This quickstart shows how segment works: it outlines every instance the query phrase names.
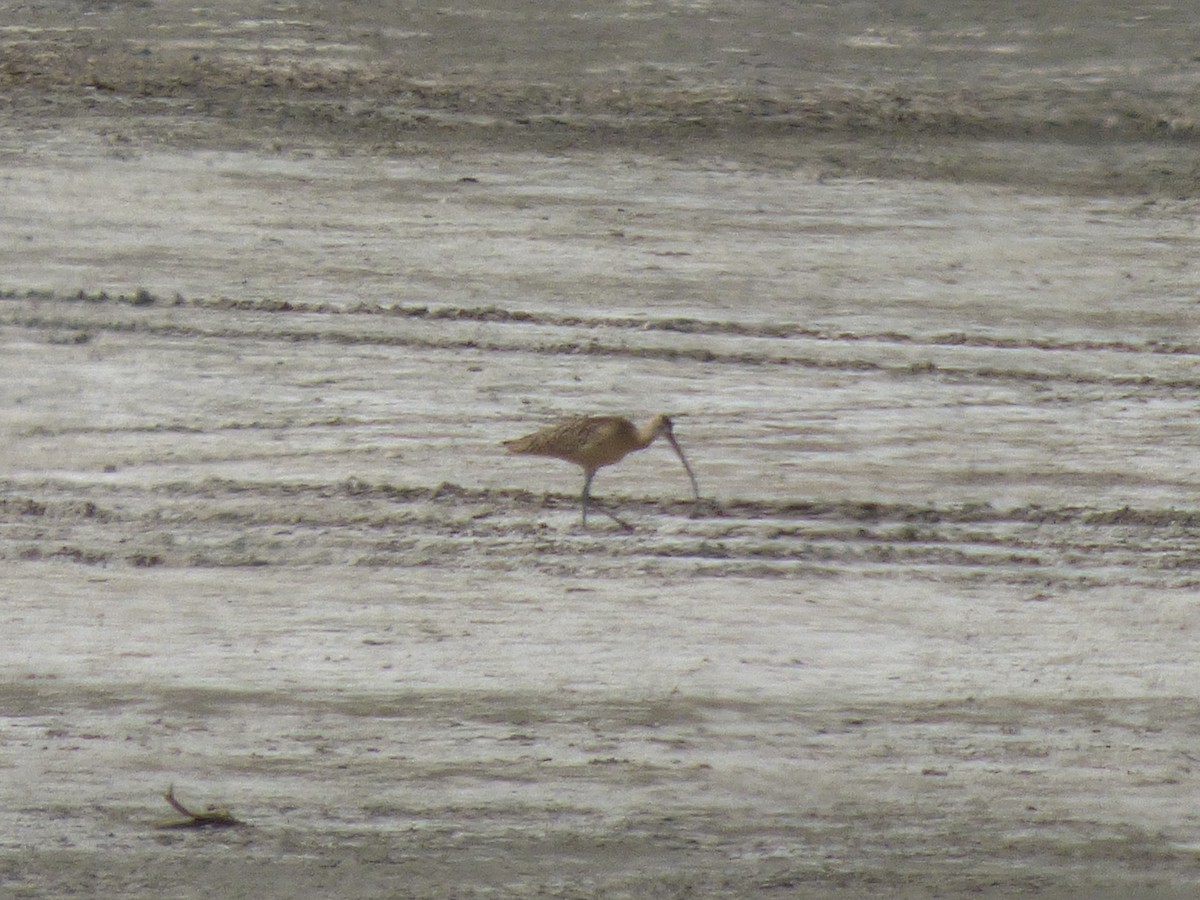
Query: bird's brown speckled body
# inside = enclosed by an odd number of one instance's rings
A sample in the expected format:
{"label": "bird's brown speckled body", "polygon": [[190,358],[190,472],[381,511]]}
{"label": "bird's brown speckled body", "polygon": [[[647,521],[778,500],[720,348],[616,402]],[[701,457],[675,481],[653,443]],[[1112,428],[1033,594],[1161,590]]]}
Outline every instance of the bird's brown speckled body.
{"label": "bird's brown speckled body", "polygon": [[[684,465],[698,501],[699,492],[695,477],[673,433],[673,426],[669,416],[659,414],[641,429],[627,419],[614,416],[597,416],[579,417],[520,438],[502,442],[510,453],[553,457],[581,466],[586,474],[582,497],[582,517],[586,526],[591,481],[599,468],[616,463],[631,452],[644,449],[660,436],[666,437]],[[615,520],[626,527],[625,523],[606,511]]]}

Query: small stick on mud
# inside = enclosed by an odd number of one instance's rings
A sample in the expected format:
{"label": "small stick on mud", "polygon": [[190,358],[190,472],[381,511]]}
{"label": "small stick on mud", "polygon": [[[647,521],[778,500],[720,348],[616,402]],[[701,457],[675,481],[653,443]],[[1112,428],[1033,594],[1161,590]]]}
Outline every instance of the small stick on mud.
{"label": "small stick on mud", "polygon": [[185,818],[164,820],[156,823],[156,827],[162,829],[195,828],[215,827],[219,828],[241,826],[246,824],[233,816],[227,809],[211,806],[201,812],[194,812],[185,807],[174,795],[173,784],[163,796],[165,801]]}

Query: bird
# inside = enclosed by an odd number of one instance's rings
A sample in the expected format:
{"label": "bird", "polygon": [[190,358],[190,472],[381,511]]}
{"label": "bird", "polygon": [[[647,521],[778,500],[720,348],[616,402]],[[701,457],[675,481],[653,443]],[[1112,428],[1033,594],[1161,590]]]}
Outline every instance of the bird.
{"label": "bird", "polygon": [[[618,462],[631,452],[645,449],[661,436],[667,439],[685,468],[697,502],[701,497],[696,478],[674,434],[672,421],[666,414],[659,414],[641,429],[625,418],[616,416],[588,416],[578,417],[519,438],[501,442],[509,453],[553,457],[579,465],[584,471],[585,479],[581,496],[582,522],[586,528],[592,480],[598,469]],[[601,506],[602,511],[627,530],[632,530],[631,526]]]}

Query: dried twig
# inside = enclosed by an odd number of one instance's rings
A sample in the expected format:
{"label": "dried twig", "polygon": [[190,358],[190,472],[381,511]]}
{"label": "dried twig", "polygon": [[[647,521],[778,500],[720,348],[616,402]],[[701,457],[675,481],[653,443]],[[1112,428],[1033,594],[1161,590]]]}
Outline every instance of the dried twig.
{"label": "dried twig", "polygon": [[235,818],[227,809],[209,805],[205,811],[197,812],[188,809],[174,796],[173,784],[163,796],[165,801],[184,818],[160,821],[155,827],[166,829],[184,828],[225,827],[241,826],[247,824]]}

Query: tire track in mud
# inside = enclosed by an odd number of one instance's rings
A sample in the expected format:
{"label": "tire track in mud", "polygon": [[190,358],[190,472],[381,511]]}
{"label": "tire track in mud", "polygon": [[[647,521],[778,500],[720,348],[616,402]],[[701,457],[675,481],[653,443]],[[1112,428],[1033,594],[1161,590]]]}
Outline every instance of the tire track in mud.
{"label": "tire track in mud", "polygon": [[[324,415],[299,406],[274,411],[251,403],[238,415],[152,417],[139,422],[44,420],[21,435],[35,441],[75,440],[111,448],[138,447],[139,482],[113,472],[85,479],[13,478],[0,491],[0,559],[75,562],[88,565],[215,567],[296,565],[476,567],[498,572],[529,568],[560,575],[724,576],[834,578],[844,574],[1012,584],[1036,597],[1041,589],[1119,584],[1189,589],[1198,585],[1200,510],[1144,503],[1107,507],[1082,499],[1070,505],[909,502],[844,496],[824,500],[737,496],[694,503],[607,492],[604,499],[638,524],[633,535],[578,528],[576,494],[461,485],[453,481],[404,482],[356,477],[315,481],[280,471],[273,480],[216,476],[208,464],[324,457],[359,449],[362,435],[390,424],[360,407]],[[726,364],[754,369],[766,366],[824,367],[862,376],[1059,382],[1064,392],[1101,385],[1143,400],[1200,387],[1194,368],[1200,345],[1177,341],[1069,341],[987,334],[860,334],[805,327],[680,318],[559,315],[487,307],[335,306],[228,300],[164,300],[140,291],[137,295],[8,295],[0,301],[0,324],[35,342],[61,343],[65,333],[88,345],[98,333],[154,337],[167,359],[201,345],[211,348],[255,341],[267,361],[301,366],[305,357],[293,348],[311,343],[511,354],[582,354]],[[896,348],[923,354],[924,364],[893,355]],[[1014,352],[1027,367],[1004,365]],[[1112,372],[1115,359],[1128,373]]]}
{"label": "tire track in mud", "polygon": [[[861,332],[809,327],[794,323],[764,324],[680,317],[580,316],[506,309],[493,306],[466,308],[395,304],[338,306],[274,300],[240,301],[227,298],[163,300],[141,291],[132,296],[82,293],[69,297],[32,293],[18,296],[12,291],[0,296],[6,306],[0,325],[51,334],[50,341],[87,343],[96,332],[138,333],[188,341],[206,339],[373,346],[410,349],[645,359],[747,367],[791,367],[923,377],[1071,384],[1177,391],[1200,390],[1194,357],[1200,357],[1200,344],[1183,339],[1111,340],[1074,340],[955,331],[922,335],[897,332]],[[1115,357],[1124,373],[1098,369],[1095,363]],[[420,326],[401,331],[389,322]],[[1016,366],[1009,357],[1024,353]]]}
{"label": "tire track in mud", "polygon": [[[340,317],[383,317],[453,323],[506,324],[586,329],[622,329],[631,331],[781,339],[804,338],[829,342],[865,342],[1054,351],[1102,351],[1200,356],[1200,342],[1160,339],[1141,341],[1115,340],[1071,340],[1040,337],[1021,337],[959,331],[922,335],[893,331],[859,332],[786,323],[748,322],[678,316],[663,317],[591,316],[508,309],[492,305],[469,307],[392,304],[319,304],[274,299],[240,300],[229,298],[159,298],[143,290],[131,295],[106,293],[63,295],[38,291],[0,291],[0,300],[7,301],[11,309],[77,308],[198,310]],[[29,318],[11,323],[33,328],[70,329],[79,325],[64,318]],[[119,330],[138,329],[136,324],[88,322],[83,326]],[[281,339],[293,339],[297,332],[281,331]],[[257,330],[247,330],[251,335],[262,336]]]}
{"label": "tire track in mud", "polygon": [[372,568],[420,566],[508,571],[530,569],[566,576],[607,573],[617,576],[661,575],[837,578],[846,574],[1015,585],[1037,594],[1038,589],[1133,585],[1178,588],[1200,587],[1200,558],[1194,551],[1200,511],[1175,509],[995,508],[982,504],[958,507],[868,502],[668,501],[620,497],[619,509],[638,523],[632,535],[600,527],[585,531],[576,524],[576,496],[520,490],[472,489],[449,483],[424,487],[351,481],[338,484],[285,484],[210,479],[169,483],[145,490],[128,487],[89,488],[83,500],[76,485],[61,483],[4,486],[0,506],[0,559],[68,561],[91,565],[210,567],[338,565]]}

